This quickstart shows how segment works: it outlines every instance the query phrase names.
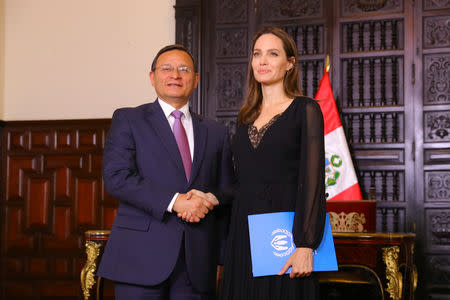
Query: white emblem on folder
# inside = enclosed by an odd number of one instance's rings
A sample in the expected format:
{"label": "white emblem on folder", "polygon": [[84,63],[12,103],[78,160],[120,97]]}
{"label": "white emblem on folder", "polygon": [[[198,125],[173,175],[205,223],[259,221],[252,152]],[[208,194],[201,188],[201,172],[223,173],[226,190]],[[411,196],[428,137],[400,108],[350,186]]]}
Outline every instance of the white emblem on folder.
{"label": "white emblem on folder", "polygon": [[275,251],[272,251],[275,256],[282,257],[289,255],[295,250],[295,246],[293,241],[293,237],[291,233],[287,230],[285,229],[275,229],[272,233],[273,238],[272,238],[271,242],[271,246],[273,247]]}

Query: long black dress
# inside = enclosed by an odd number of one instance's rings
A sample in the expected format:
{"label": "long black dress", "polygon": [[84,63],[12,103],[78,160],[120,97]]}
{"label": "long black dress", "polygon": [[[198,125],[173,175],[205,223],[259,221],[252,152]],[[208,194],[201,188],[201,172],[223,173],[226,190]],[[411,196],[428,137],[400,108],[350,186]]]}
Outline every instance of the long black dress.
{"label": "long black dress", "polygon": [[323,118],[320,107],[314,100],[304,97],[297,97],[284,112],[276,116],[258,131],[253,125],[238,127],[232,146],[238,184],[236,195],[232,205],[232,215],[225,259],[221,299],[228,300],[256,299],[260,300],[293,299],[317,299],[319,290],[315,272],[309,277],[290,279],[288,275],[277,276],[253,277],[251,263],[247,215],[252,214],[287,211],[295,211],[293,231],[294,241],[297,247],[317,248],[322,238],[325,214],[324,157]]}

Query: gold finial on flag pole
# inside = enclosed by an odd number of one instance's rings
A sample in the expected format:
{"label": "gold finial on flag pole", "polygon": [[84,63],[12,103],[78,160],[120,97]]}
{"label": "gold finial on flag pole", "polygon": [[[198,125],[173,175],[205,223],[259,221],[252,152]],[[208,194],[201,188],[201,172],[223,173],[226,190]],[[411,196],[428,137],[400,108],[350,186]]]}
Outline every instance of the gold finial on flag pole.
{"label": "gold finial on flag pole", "polygon": [[326,72],[329,72],[330,66],[330,64],[329,55],[326,56],[326,61],[325,66]]}

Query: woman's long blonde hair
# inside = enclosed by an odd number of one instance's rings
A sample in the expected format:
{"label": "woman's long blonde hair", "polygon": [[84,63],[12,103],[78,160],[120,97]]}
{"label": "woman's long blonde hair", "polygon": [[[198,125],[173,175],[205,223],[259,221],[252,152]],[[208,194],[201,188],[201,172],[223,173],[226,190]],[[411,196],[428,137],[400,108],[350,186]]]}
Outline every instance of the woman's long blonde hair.
{"label": "woman's long blonde hair", "polygon": [[293,98],[302,95],[299,81],[298,52],[296,44],[291,36],[281,29],[277,27],[272,26],[264,28],[258,32],[256,34],[253,39],[252,46],[252,50],[250,54],[247,78],[247,90],[246,97],[238,115],[238,124],[243,125],[254,122],[257,118],[259,114],[262,101],[262,93],[261,84],[255,80],[251,62],[252,61],[255,44],[259,37],[265,34],[272,34],[281,39],[285,51],[288,59],[294,57],[293,66],[286,74],[283,83],[285,93],[288,97]]}

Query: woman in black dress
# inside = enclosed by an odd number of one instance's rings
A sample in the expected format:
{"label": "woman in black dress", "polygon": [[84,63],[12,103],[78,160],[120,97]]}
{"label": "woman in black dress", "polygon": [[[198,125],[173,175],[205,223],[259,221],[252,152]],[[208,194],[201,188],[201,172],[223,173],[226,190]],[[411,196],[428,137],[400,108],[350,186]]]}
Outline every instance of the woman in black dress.
{"label": "woman in black dress", "polygon": [[[221,299],[228,300],[256,299],[260,300],[293,299],[317,299],[319,290],[316,274],[312,272],[313,249],[317,248],[322,238],[325,219],[324,155],[323,117],[319,106],[315,100],[302,96],[300,92],[296,43],[287,33],[277,27],[268,27],[257,33],[253,40],[252,52],[248,74],[247,96],[238,116],[239,125],[232,144],[238,187],[232,205],[232,215],[225,260]],[[297,248],[292,254],[278,276],[253,277],[252,273],[247,215],[254,214],[278,212],[295,211],[293,230],[294,242]],[[291,274],[283,274],[289,267],[293,267]]]}

